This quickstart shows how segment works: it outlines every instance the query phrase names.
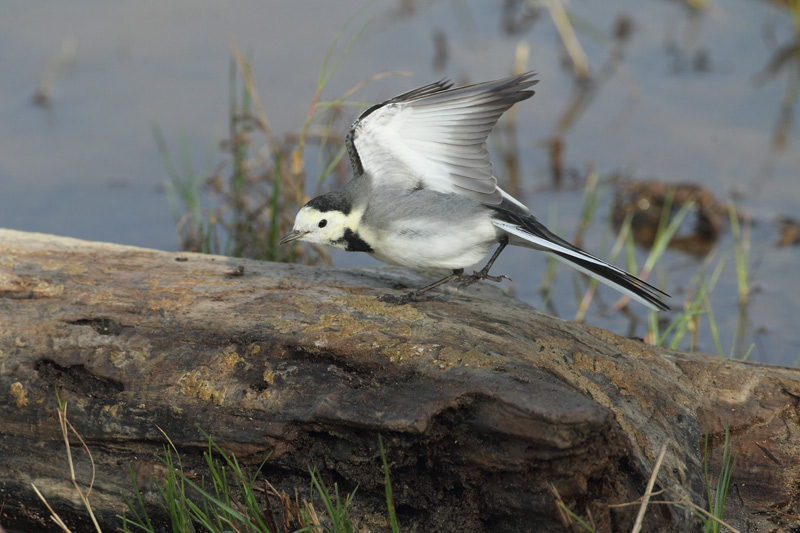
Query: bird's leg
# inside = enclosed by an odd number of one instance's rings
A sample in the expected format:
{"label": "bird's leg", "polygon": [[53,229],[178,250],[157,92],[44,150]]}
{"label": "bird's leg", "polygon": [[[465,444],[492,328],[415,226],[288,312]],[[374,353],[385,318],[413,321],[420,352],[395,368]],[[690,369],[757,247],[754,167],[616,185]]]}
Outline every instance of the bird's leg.
{"label": "bird's leg", "polygon": [[503,275],[499,276],[492,276],[488,274],[489,271],[500,254],[508,244],[508,238],[505,234],[499,241],[500,244],[487,263],[480,271],[474,271],[472,275],[466,276],[462,275],[458,277],[459,283],[459,288],[466,287],[480,280],[488,280],[496,282],[500,282],[504,279],[511,279],[507,276]]}
{"label": "bird's leg", "polygon": [[378,299],[384,302],[398,304],[404,304],[418,300],[419,296],[433,289],[452,281],[463,277],[463,269],[454,269],[452,274],[435,282],[400,297],[395,296],[388,294],[379,297]]}
{"label": "bird's leg", "polygon": [[493,254],[487,264],[479,271],[474,271],[472,275],[464,276],[464,269],[454,269],[452,274],[435,282],[400,297],[387,294],[378,298],[380,301],[397,304],[404,304],[418,300],[419,296],[433,289],[452,281],[459,281],[459,288],[468,286],[480,280],[487,280],[499,282],[510,277],[504,275],[498,276],[492,276],[487,274],[500,254],[508,244],[508,237],[504,235],[500,240],[498,248]]}

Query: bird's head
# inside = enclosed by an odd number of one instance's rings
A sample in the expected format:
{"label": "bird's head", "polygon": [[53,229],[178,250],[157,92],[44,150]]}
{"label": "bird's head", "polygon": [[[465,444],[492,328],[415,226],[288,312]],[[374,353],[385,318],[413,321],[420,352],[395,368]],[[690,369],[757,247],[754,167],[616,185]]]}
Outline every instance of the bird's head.
{"label": "bird's head", "polygon": [[353,212],[349,203],[343,200],[339,193],[329,193],[312,200],[300,209],[295,219],[293,230],[281,240],[280,245],[296,240],[302,240],[314,244],[320,244],[345,249],[346,247],[345,236],[348,230],[355,231],[359,219]]}

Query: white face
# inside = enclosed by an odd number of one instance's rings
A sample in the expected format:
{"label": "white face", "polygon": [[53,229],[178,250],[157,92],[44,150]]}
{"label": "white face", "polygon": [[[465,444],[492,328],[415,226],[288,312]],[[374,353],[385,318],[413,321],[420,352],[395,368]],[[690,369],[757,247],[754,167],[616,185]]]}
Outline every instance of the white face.
{"label": "white face", "polygon": [[331,246],[344,249],[346,245],[343,239],[347,227],[348,217],[339,211],[331,211],[321,212],[313,207],[305,206],[299,210],[295,220],[293,231],[281,240],[281,244],[297,240],[301,240],[311,243]]}

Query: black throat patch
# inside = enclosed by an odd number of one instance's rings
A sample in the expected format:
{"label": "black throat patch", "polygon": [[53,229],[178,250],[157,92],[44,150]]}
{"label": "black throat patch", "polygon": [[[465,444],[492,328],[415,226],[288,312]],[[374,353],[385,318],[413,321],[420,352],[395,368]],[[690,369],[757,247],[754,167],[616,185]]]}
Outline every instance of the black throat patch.
{"label": "black throat patch", "polygon": [[345,250],[351,252],[361,252],[372,253],[373,251],[372,247],[367,243],[355,232],[348,228],[346,229],[343,237],[334,242],[338,243],[345,243]]}

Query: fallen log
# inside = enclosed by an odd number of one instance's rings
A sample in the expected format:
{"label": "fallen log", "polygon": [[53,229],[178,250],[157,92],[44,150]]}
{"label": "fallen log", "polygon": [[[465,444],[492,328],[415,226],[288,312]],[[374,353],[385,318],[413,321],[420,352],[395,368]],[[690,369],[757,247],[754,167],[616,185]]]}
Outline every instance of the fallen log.
{"label": "fallen log", "polygon": [[[157,507],[157,490],[146,482],[161,468],[155,457],[170,438],[189,471],[199,471],[207,443],[197,428],[207,431],[219,446],[253,469],[268,458],[260,474],[281,491],[307,490],[309,466],[317,466],[324,481],[337,483],[343,494],[359,487],[351,512],[366,529],[385,530],[386,507],[378,434],[386,447],[399,519],[404,531],[497,531],[564,530],[553,491],[578,515],[591,515],[600,531],[630,531],[639,506],[614,506],[641,498],[662,444],[668,447],[655,487],[667,490],[650,500],[686,500],[705,507],[702,452],[705,433],[709,434],[709,470],[715,484],[726,423],[736,459],[724,520],[743,531],[777,530],[795,525],[800,481],[800,371],[658,349],[605,331],[550,317],[485,285],[400,307],[375,300],[395,285],[417,286],[422,280],[402,270],[317,268],[185,253],[171,253],[0,229],[0,523],[7,528],[57,530],[30,485],[34,483],[62,517],[80,531],[90,524],[71,482],[56,410],[56,393],[67,402],[69,419],[93,455],[92,509],[108,530],[119,527],[124,494],[133,495],[127,465],[133,465],[145,500]],[[693,529],[698,520],[679,506],[651,503],[645,516],[645,531]],[[92,464],[73,439],[76,475],[85,486],[92,477]]]}

